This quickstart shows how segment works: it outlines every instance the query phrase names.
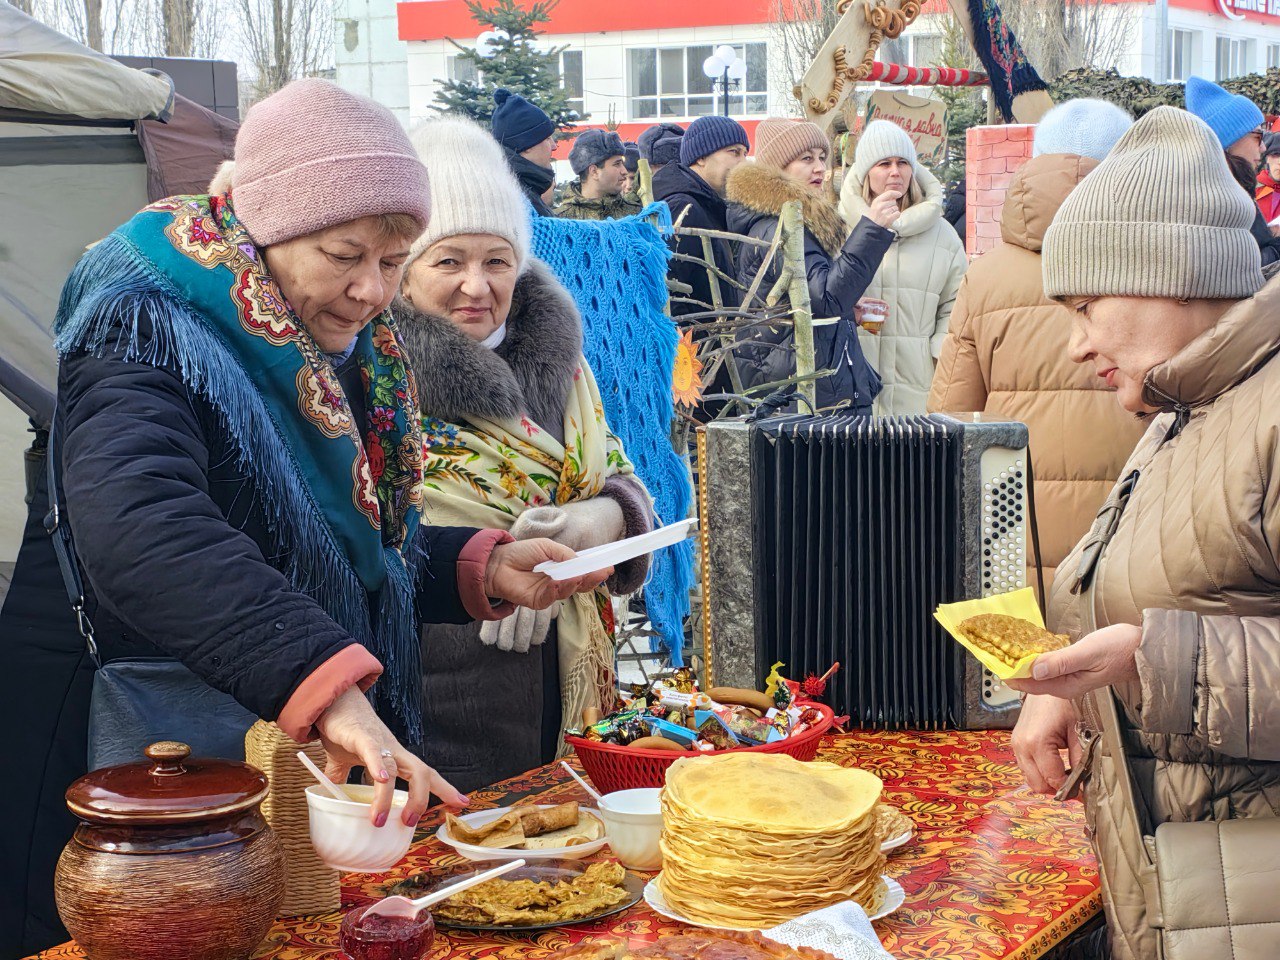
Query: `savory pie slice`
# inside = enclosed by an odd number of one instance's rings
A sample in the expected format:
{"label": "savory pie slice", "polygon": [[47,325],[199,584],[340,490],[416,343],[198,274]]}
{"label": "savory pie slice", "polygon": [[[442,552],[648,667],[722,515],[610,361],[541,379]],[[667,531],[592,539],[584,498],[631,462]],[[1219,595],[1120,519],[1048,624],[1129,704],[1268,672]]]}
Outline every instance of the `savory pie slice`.
{"label": "savory pie slice", "polygon": [[1053,633],[1027,620],[1002,614],[981,614],[962,621],[959,625],[960,632],[974,645],[1012,667],[1020,660],[1027,656],[1036,655],[1063,648],[1071,644],[1068,636]]}

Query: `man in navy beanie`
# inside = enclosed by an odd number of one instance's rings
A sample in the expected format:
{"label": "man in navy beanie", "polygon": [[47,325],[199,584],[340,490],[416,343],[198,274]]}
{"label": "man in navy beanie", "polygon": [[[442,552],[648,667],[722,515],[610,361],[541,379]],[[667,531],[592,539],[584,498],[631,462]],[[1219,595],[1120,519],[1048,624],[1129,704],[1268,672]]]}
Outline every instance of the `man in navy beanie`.
{"label": "man in navy beanie", "polygon": [[494,107],[490,128],[493,136],[503,148],[509,164],[527,197],[539,215],[548,216],[553,214],[543,198],[555,184],[552,156],[554,145],[555,124],[545,112],[521,96],[500,88],[494,94]]}
{"label": "man in navy beanie", "polygon": [[[750,144],[745,129],[731,118],[709,115],[696,118],[679,141],[680,162],[665,165],[653,178],[654,199],[668,203],[673,220],[686,227],[727,231],[725,191],[729,172],[746,159]],[[710,277],[705,267],[695,263],[672,259],[669,277],[693,288],[689,298],[702,303],[671,303],[672,316],[705,311],[712,302]],[[717,239],[712,242],[715,267],[729,276],[736,276],[733,251],[728,241]],[[684,236],[675,243],[675,252],[703,257],[701,238]],[[725,305],[736,306],[740,299],[732,285],[720,282],[721,299]]]}
{"label": "man in navy beanie", "polygon": [[637,200],[629,199],[624,193],[627,176],[624,144],[617,133],[599,129],[588,129],[577,136],[570,152],[570,164],[578,178],[567,186],[556,214],[563,218],[585,220],[600,220],[620,218],[638,213],[642,207]]}

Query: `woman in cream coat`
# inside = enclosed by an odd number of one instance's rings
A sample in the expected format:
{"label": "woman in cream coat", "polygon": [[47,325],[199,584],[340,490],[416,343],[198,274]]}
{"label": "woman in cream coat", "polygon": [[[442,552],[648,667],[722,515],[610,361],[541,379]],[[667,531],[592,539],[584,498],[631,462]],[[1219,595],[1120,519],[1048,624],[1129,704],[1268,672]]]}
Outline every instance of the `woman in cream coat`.
{"label": "woman in cream coat", "polygon": [[871,121],[859,140],[853,166],[842,187],[840,208],[846,222],[855,224],[878,195],[891,190],[901,194],[902,213],[892,228],[896,236],[864,296],[888,302],[888,314],[878,335],[863,329],[858,332],[864,354],[883,379],[884,388],[874,403],[875,415],[923,414],[935,367],[967,262],[963,245],[943,216],[943,189],[935,177],[917,163],[916,149],[906,132],[889,121]]}

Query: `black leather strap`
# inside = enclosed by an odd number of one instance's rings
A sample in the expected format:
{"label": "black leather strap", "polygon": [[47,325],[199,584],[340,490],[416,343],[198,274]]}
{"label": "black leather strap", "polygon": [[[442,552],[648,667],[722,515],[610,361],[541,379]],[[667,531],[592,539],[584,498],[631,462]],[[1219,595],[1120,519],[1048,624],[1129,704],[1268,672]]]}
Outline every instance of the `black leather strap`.
{"label": "black leather strap", "polygon": [[77,626],[95,666],[99,669],[102,665],[92,623],[85,609],[85,595],[71,531],[59,503],[58,484],[60,473],[60,444],[57,432],[57,412],[56,405],[49,429],[46,462],[49,508],[44,521],[45,530],[50,536],[69,601],[77,620]]}

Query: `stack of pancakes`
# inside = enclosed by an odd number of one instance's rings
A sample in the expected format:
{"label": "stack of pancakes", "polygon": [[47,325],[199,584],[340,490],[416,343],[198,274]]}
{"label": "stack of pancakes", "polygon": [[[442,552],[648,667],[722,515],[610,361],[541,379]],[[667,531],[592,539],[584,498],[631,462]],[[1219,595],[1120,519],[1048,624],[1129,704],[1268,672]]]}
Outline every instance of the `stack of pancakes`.
{"label": "stack of pancakes", "polygon": [[874,812],[883,788],[882,780],[869,773],[824,762],[802,762],[782,754],[735,753],[679,759],[668,770],[662,797],[663,826],[661,890],[668,904],[689,921],[739,929],[766,929],[803,914],[852,899],[873,915],[884,901],[885,889],[881,879],[886,857],[880,852]]}

